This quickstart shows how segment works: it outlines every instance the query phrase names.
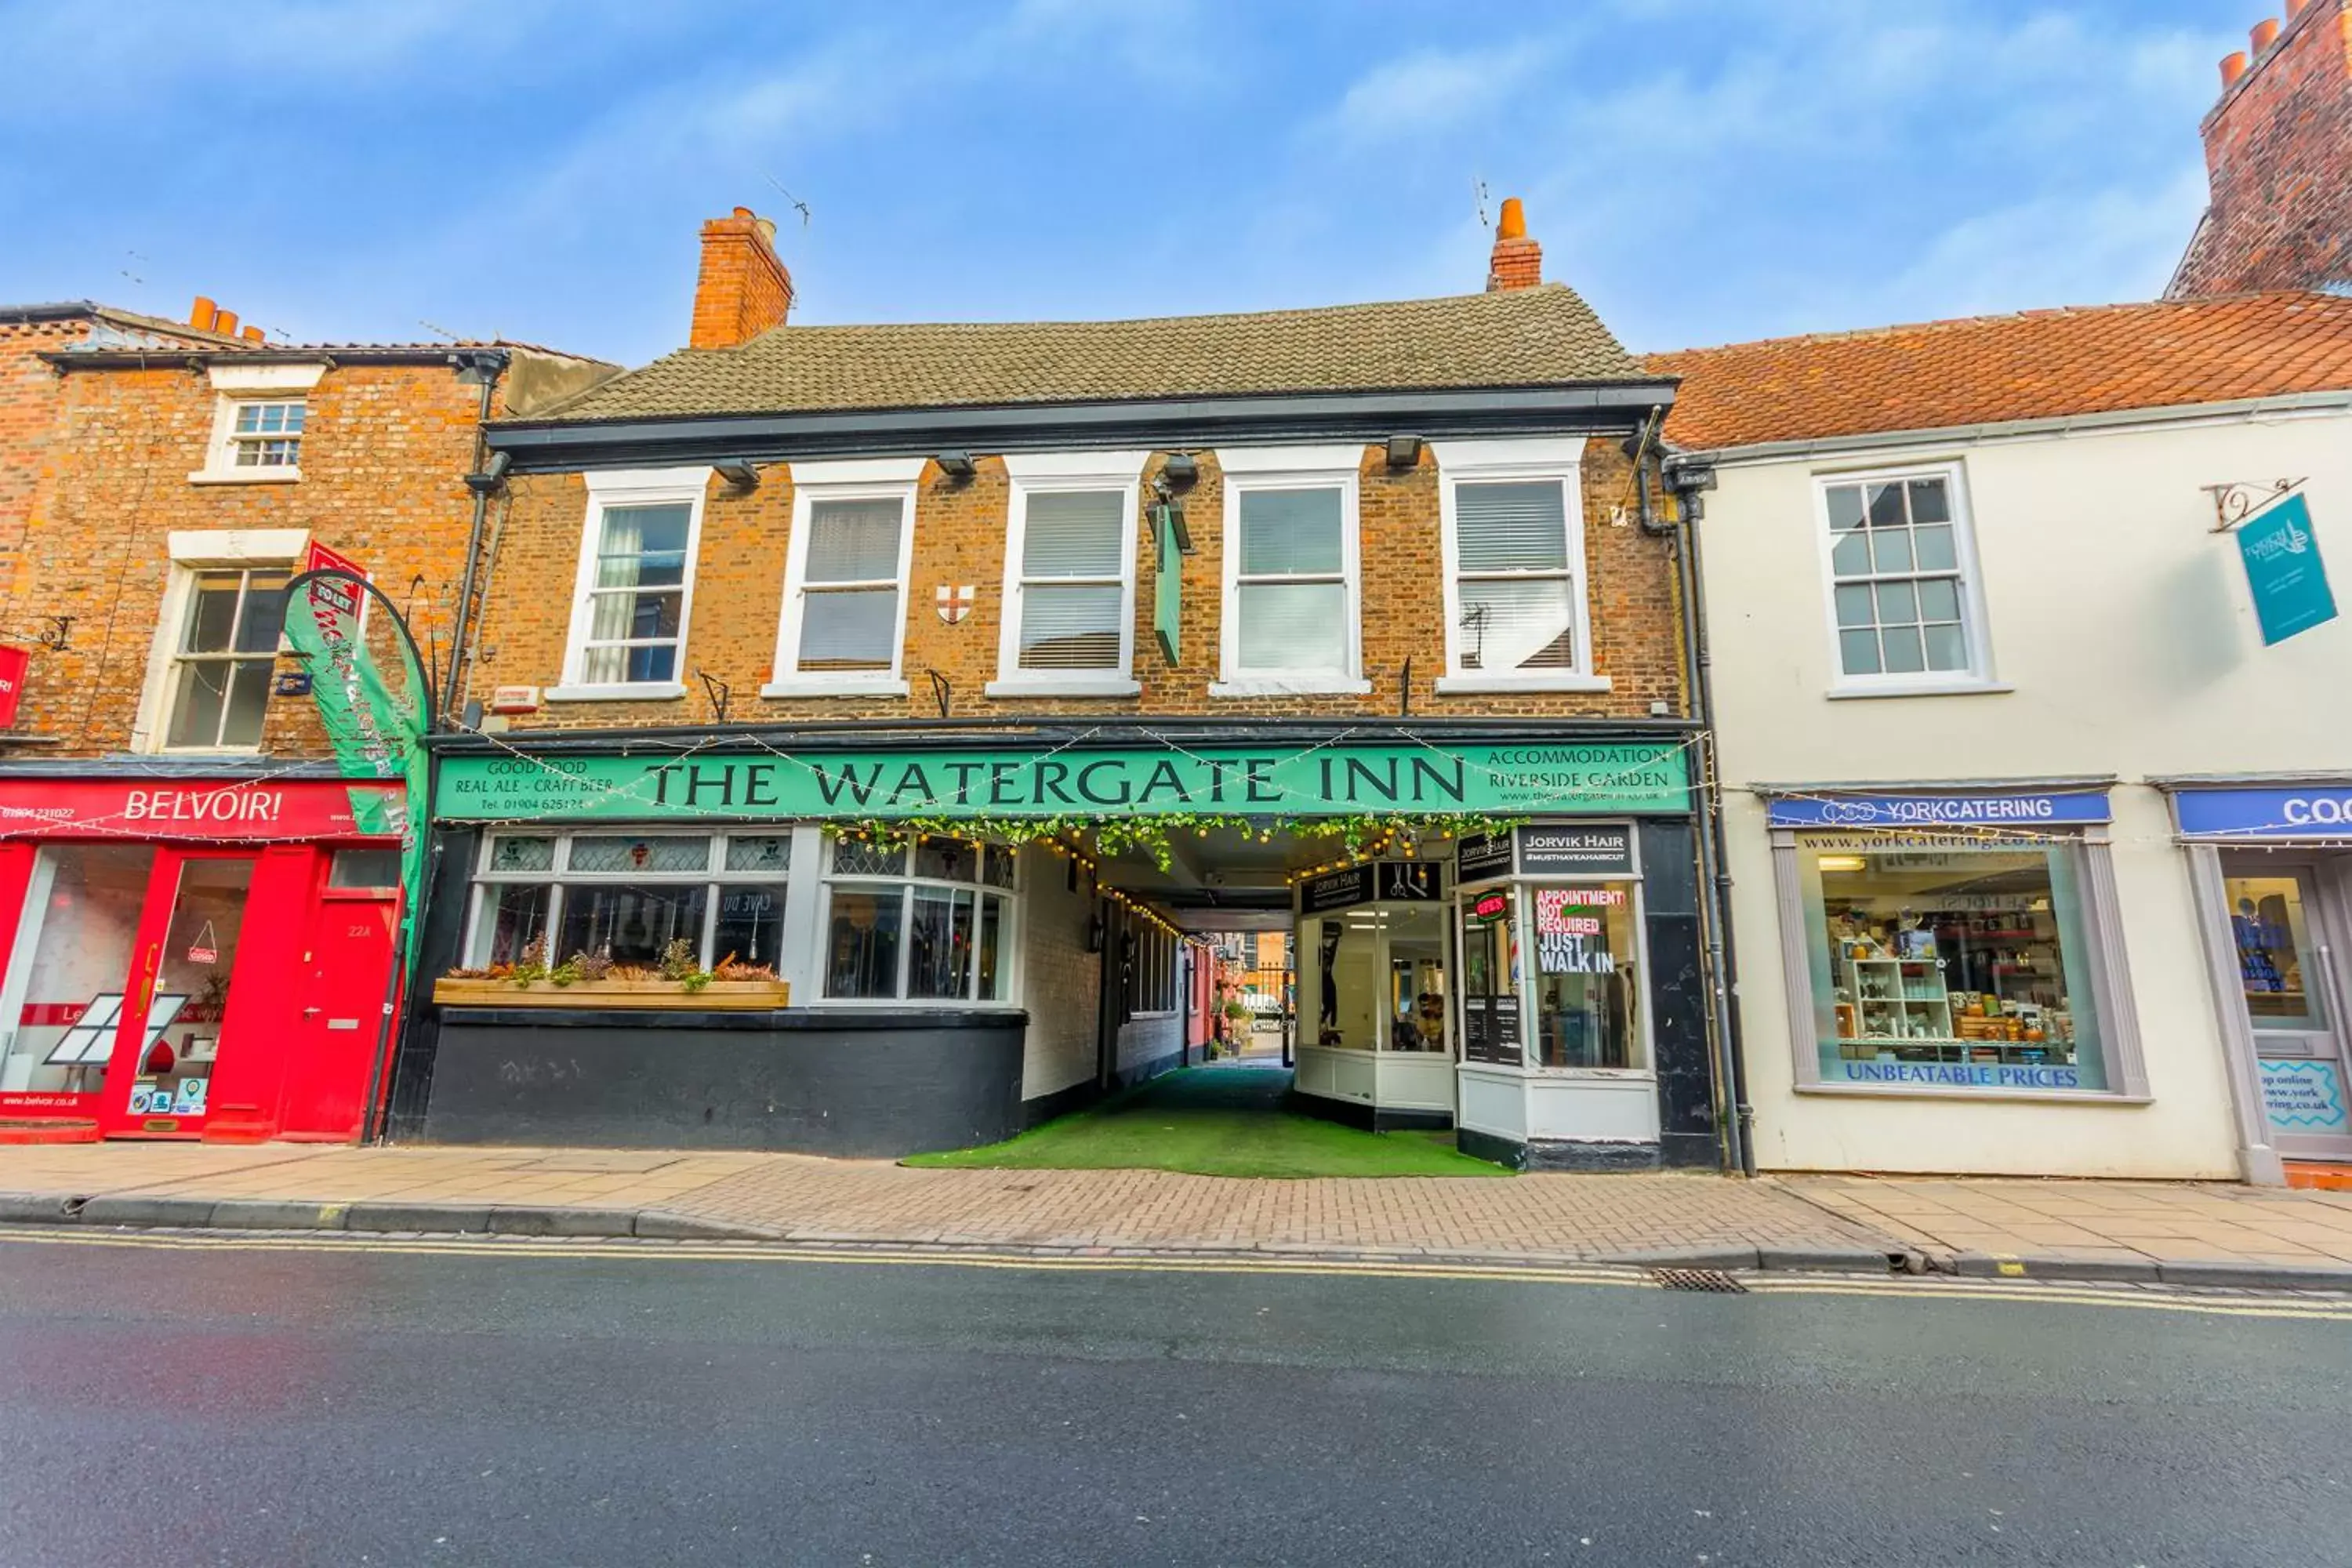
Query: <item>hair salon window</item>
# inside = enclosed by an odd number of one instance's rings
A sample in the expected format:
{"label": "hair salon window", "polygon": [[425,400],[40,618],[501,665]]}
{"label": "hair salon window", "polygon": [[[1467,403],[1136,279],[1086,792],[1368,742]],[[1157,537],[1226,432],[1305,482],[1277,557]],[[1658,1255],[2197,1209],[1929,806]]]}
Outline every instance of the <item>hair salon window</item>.
{"label": "hair salon window", "polygon": [[1556,1068],[1640,1068],[1647,1065],[1643,1048],[1642,980],[1633,884],[1536,884],[1528,889],[1534,937],[1529,967],[1535,1017],[1531,1041],[1531,1065]]}
{"label": "hair salon window", "polygon": [[725,834],[495,834],[486,841],[479,864],[467,962],[475,965],[516,963],[532,942],[546,938],[546,959],[551,964],[582,953],[608,956],[616,963],[653,967],[674,941],[688,941],[704,969],[731,958],[741,963],[777,967],[791,856],[787,834],[754,832]]}
{"label": "hair salon window", "polygon": [[1787,938],[1801,942],[1820,1083],[2025,1092],[2128,1089],[2132,1071],[2118,1071],[2116,1031],[2105,1013],[2094,858],[2105,849],[2081,841],[1945,834],[1892,842],[1885,835],[1795,834],[1785,864],[1802,928]]}
{"label": "hair salon window", "polygon": [[895,1001],[926,1004],[1000,1003],[1011,1000],[1015,851],[1006,847],[927,836],[911,846],[880,844],[838,837],[828,844],[822,993],[828,1000]]}

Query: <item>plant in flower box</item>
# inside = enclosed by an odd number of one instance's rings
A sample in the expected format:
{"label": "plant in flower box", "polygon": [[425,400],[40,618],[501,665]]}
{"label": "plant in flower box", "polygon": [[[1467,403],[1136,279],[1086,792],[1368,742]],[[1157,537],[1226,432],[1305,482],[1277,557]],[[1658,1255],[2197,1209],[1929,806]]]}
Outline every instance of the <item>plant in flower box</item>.
{"label": "plant in flower box", "polygon": [[743,963],[731,952],[712,969],[702,969],[693,943],[682,938],[666,944],[654,966],[616,963],[608,947],[577,952],[551,966],[543,937],[530,942],[514,963],[451,969],[435,984],[434,1000],[442,1005],[761,1009],[789,1005],[789,987],[769,966]]}

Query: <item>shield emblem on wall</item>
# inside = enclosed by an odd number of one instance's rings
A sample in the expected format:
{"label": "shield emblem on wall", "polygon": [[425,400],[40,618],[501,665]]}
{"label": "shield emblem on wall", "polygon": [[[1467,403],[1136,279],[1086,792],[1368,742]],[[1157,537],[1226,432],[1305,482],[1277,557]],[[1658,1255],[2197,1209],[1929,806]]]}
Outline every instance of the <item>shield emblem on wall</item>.
{"label": "shield emblem on wall", "polygon": [[975,584],[953,585],[942,584],[936,588],[937,611],[940,619],[950,626],[958,624],[969,615],[975,601]]}

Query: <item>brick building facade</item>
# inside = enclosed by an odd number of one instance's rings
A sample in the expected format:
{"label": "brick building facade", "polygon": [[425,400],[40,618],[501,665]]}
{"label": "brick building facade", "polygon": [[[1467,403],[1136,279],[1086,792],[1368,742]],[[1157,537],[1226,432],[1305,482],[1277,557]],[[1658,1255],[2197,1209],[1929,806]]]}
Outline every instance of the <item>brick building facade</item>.
{"label": "brick building facade", "polygon": [[2259,289],[2352,288],[2352,0],[2289,0],[2284,20],[2269,18],[2252,29],[2249,48],[2221,61],[2222,95],[2201,126],[2209,171],[2210,203],[2165,295],[2175,299]]}
{"label": "brick building facade", "polygon": [[376,1003],[390,984],[403,799],[399,786],[342,783],[298,659],[278,651],[288,578],[320,559],[356,563],[431,649],[448,650],[477,506],[465,477],[477,466],[481,420],[605,373],[592,363],[512,345],[276,345],[202,299],[184,324],[87,305],[0,310],[0,637],[28,661],[13,720],[0,733],[0,1121],[47,1136],[352,1136],[385,1027]]}
{"label": "brick building facade", "polygon": [[[425,964],[450,973],[408,1043],[394,1090],[397,1125],[429,1139],[739,1143],[872,1154],[984,1141],[1182,1060],[1200,984],[1186,932],[1329,928],[1328,946],[1299,940],[1326,1005],[1302,1026],[1301,1091],[1375,1121],[1457,1119],[1465,1138],[1512,1161],[1713,1163],[1718,1147],[1691,800],[1696,742],[1676,527],[1654,513],[1653,439],[1674,385],[1641,370],[1571,290],[1541,281],[1541,252],[1509,203],[1482,294],[1383,305],[1120,322],[847,327],[798,326],[771,228],[744,209],[706,226],[691,347],[530,416],[495,423],[488,442],[510,461],[479,630],[465,648],[464,728],[444,744],[440,868]],[[794,1004],[730,1026],[593,1005],[576,990],[539,1026],[467,989],[544,964],[648,969],[666,952],[680,966],[749,961]],[[1479,942],[1524,928],[1458,1008],[1460,885],[1490,884]],[[1456,866],[1456,838],[1492,828],[1476,868]]]}

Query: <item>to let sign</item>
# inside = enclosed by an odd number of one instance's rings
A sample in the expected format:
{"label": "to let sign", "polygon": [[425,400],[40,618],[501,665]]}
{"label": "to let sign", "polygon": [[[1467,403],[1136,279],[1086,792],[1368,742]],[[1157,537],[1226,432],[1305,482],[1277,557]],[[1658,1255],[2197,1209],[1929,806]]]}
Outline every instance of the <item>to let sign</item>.
{"label": "to let sign", "polygon": [[2258,514],[2237,529],[2237,537],[2263,643],[2269,647],[2336,617],[2337,612],[2324,570],[2305,498],[2295,494]]}

